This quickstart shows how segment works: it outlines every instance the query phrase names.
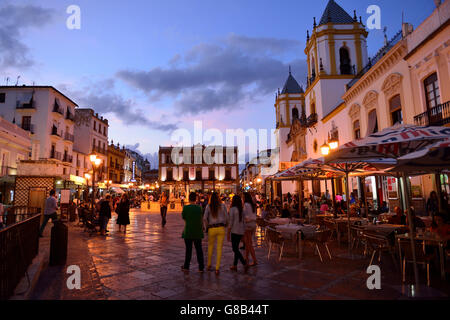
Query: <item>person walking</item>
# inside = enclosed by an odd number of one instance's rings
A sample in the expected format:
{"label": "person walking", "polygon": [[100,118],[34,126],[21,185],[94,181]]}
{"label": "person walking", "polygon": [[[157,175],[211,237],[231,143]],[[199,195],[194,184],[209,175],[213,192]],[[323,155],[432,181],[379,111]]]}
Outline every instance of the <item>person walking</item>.
{"label": "person walking", "polygon": [[252,256],[253,262],[249,266],[257,266],[257,261],[252,241],[254,234],[256,230],[256,206],[254,203],[250,194],[246,192],[244,195],[244,207],[243,209],[245,225],[244,243],[245,245],[245,258],[248,264],[250,254]]}
{"label": "person walking", "polygon": [[230,222],[227,238],[228,241],[231,241],[234,254],[234,260],[233,264],[229,269],[233,271],[237,271],[237,267],[239,260],[243,265],[246,272],[248,268],[248,264],[242,255],[239,249],[239,245],[245,233],[245,224],[243,214],[243,209],[241,197],[236,195],[233,198],[229,214]]}
{"label": "person walking", "polygon": [[99,206],[100,204],[99,214],[101,227],[100,232],[102,236],[105,236],[107,231],[107,227],[108,223],[111,218],[111,213],[113,209],[111,200],[111,196],[107,193],[104,200],[100,201]]}
{"label": "person walking", "polygon": [[196,204],[196,200],[197,196],[195,192],[191,192],[188,198],[189,204],[184,206],[182,212],[182,217],[185,222],[185,226],[182,234],[182,238],[184,239],[186,249],[185,252],[185,261],[183,266],[181,267],[182,271],[188,272],[190,267],[190,263],[192,255],[192,245],[196,246],[195,247],[199,272],[204,272],[204,259],[202,245],[202,240],[204,236],[203,232],[202,211],[201,207]]}
{"label": "person walking", "polygon": [[116,211],[118,215],[117,222],[119,226],[119,231],[120,233],[123,225],[124,231],[122,232],[126,233],[126,229],[130,222],[129,216],[130,204],[128,197],[126,193],[124,193],[121,198],[119,202],[117,204]]}
{"label": "person walking", "polygon": [[46,200],[45,202],[44,215],[44,219],[42,224],[40,228],[39,236],[43,238],[43,233],[48,222],[51,218],[53,223],[58,219],[57,214],[58,206],[56,196],[56,190],[52,189],[49,196]]}
{"label": "person walking", "polygon": [[220,267],[221,259],[222,255],[223,243],[225,236],[225,229],[228,225],[228,216],[225,205],[221,203],[220,199],[217,193],[213,192],[211,195],[209,204],[206,207],[204,215],[204,221],[205,227],[208,231],[208,265],[207,269],[211,271],[211,263],[214,246],[217,245],[216,252],[216,268],[215,272],[217,276],[220,272]]}
{"label": "person walking", "polygon": [[162,221],[162,226],[165,227],[166,223],[167,210],[168,206],[168,202],[169,200],[165,192],[163,193],[162,194],[160,200],[161,213]]}

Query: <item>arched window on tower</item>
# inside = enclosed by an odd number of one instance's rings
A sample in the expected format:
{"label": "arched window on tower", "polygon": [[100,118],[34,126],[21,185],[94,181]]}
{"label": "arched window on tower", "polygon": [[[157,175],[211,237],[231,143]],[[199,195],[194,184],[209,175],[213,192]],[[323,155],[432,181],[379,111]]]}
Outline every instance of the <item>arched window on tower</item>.
{"label": "arched window on tower", "polygon": [[294,107],[292,110],[292,120],[297,119],[299,119],[299,112],[297,108],[298,107]]}
{"label": "arched window on tower", "polygon": [[350,56],[348,49],[344,47],[343,47],[339,49],[340,59],[340,70],[342,75],[345,75],[352,74],[352,72]]}
{"label": "arched window on tower", "polygon": [[314,55],[311,60],[311,81],[314,81],[316,75],[315,62]]}
{"label": "arched window on tower", "polygon": [[315,103],[312,103],[311,106],[310,110],[310,114],[315,114],[316,112],[316,108]]}

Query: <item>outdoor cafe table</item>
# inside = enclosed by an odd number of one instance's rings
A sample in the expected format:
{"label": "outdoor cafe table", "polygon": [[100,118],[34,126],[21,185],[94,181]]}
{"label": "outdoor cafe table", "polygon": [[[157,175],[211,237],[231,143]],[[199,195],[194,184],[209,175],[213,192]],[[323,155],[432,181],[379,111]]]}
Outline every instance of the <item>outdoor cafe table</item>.
{"label": "outdoor cafe table", "polygon": [[281,233],[284,234],[288,234],[292,236],[292,237],[297,236],[298,245],[300,258],[302,258],[303,254],[303,244],[302,240],[303,240],[301,235],[299,235],[299,231],[304,235],[305,239],[312,238],[314,235],[317,228],[315,225],[307,225],[287,224],[282,224],[284,225],[280,225],[276,226],[276,230]]}
{"label": "outdoor cafe table", "polygon": [[[364,218],[356,217],[350,217],[350,223],[352,224],[356,224],[359,222],[363,225],[369,224],[368,223],[368,219]],[[348,223],[348,218],[346,217],[342,217],[332,220],[336,223]]]}
{"label": "outdoor cafe table", "polygon": [[[425,244],[423,245],[437,246],[439,250],[440,261],[441,275],[441,279],[445,281],[445,266],[444,264],[445,260],[444,249],[448,240],[443,239],[434,233],[430,233],[420,234],[416,233],[414,236],[414,241],[421,241]],[[403,240],[409,240],[409,233],[404,234],[396,236],[398,243],[399,252],[401,252],[400,241]],[[401,255],[400,258],[401,260]]]}
{"label": "outdoor cafe table", "polygon": [[391,246],[394,247],[395,245],[395,235],[400,234],[402,234],[408,231],[408,227],[404,225],[388,224],[370,224],[368,225],[362,227],[364,227],[364,231],[369,231],[375,233],[388,239]]}

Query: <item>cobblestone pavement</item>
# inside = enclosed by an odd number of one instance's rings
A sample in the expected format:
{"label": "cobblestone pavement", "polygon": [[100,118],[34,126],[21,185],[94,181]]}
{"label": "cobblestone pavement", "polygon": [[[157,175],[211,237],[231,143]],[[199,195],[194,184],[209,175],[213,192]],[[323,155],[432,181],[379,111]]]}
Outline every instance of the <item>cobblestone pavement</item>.
{"label": "cobblestone pavement", "polygon": [[[380,265],[382,274],[381,290],[368,290],[366,284],[368,276],[365,271],[369,260],[350,260],[336,257],[346,252],[345,246],[332,246],[333,261],[326,260],[322,264],[312,248],[306,246],[303,261],[288,253],[279,263],[274,252],[270,260],[267,259],[267,249],[259,237],[256,252],[259,264],[251,269],[245,274],[240,265],[238,273],[229,270],[233,257],[230,242],[225,242],[220,276],[212,272],[198,273],[194,249],[190,272],[186,274],[180,270],[184,260],[184,243],[181,237],[183,222],[179,213],[169,213],[166,228],[161,227],[159,214],[133,210],[130,215],[131,224],[125,234],[119,233],[114,216],[109,225],[110,236],[89,235],[81,228],[71,225],[69,229],[69,251],[67,265],[78,265],[81,269],[82,290],[68,290],[66,286],[66,267],[49,267],[43,272],[31,299],[80,299],[159,300],[163,299],[198,300],[246,299],[251,300],[276,299],[290,300],[305,299],[330,300],[341,299],[403,299],[408,297],[402,294],[401,277],[389,256],[383,257]],[[427,297],[447,299],[449,292],[449,281],[441,281],[438,276],[432,279],[432,288],[426,291]],[[206,238],[203,243],[205,258],[207,254]],[[421,278],[424,282],[425,273],[421,270]],[[40,241],[48,241],[47,237]]]}

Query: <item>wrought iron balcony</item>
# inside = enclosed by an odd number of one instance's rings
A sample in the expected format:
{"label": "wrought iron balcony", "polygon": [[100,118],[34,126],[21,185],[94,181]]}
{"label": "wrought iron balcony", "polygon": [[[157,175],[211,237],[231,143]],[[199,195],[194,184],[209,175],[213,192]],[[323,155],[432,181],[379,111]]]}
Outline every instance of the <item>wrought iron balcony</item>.
{"label": "wrought iron balcony", "polygon": [[415,124],[421,126],[442,126],[450,123],[450,101],[448,101],[435,107],[427,110],[427,111],[414,117]]}
{"label": "wrought iron balcony", "polygon": [[50,159],[61,160],[62,156],[63,155],[59,152],[53,151],[50,152],[50,157],[49,157]]}
{"label": "wrought iron balcony", "polygon": [[72,163],[73,159],[73,156],[71,155],[65,154],[62,161],[68,163]]}
{"label": "wrought iron balcony", "polygon": [[66,132],[64,136],[64,138],[67,142],[68,141],[74,142],[74,135],[71,134]]}

